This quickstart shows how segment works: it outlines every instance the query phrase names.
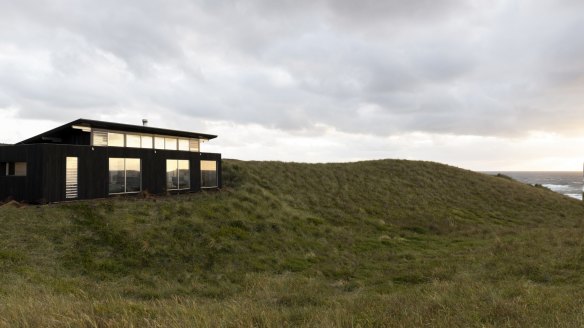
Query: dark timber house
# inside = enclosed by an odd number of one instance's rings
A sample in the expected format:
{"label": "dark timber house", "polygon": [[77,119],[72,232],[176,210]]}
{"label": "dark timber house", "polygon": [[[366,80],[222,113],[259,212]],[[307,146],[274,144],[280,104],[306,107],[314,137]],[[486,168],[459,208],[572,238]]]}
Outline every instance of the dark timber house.
{"label": "dark timber house", "polygon": [[34,203],[42,203],[81,199],[101,198],[113,195],[138,193],[144,191],[152,194],[175,193],[199,191],[204,188],[221,188],[221,154],[200,152],[200,146],[202,142],[215,138],[215,135],[155,128],[146,126],[121,124],[82,119],[74,121],[13,145],[0,145],[0,201],[10,199]]}

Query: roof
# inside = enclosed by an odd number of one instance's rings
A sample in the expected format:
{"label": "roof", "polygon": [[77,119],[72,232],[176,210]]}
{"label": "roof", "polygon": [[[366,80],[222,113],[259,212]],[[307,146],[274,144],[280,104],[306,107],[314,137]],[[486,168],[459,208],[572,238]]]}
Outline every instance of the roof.
{"label": "roof", "polygon": [[78,119],[58,127],[17,143],[16,144],[36,143],[41,142],[52,135],[54,135],[71,128],[74,126],[84,126],[98,129],[149,134],[172,136],[188,138],[197,138],[210,140],[215,138],[218,136],[214,135],[193,132],[172,130],[139,125],[133,125],[117,123],[83,119]]}

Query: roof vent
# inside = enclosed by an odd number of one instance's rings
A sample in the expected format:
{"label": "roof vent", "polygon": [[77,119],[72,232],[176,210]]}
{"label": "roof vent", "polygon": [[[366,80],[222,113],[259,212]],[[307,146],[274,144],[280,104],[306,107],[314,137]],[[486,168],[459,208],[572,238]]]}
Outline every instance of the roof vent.
{"label": "roof vent", "polygon": [[142,119],[142,122],[143,126],[146,126],[144,127],[148,126],[148,120],[146,119]]}

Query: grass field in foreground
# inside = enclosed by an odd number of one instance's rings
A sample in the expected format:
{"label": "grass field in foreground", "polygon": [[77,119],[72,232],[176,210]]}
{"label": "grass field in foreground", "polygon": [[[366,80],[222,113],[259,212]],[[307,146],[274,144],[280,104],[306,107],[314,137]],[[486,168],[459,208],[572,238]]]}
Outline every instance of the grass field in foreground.
{"label": "grass field in foreground", "polygon": [[571,327],[584,325],[584,206],[579,201],[536,187],[434,163],[392,160],[337,164],[306,164],[225,160],[224,165],[224,190],[169,197],[141,198],[116,198],[51,205],[0,208],[0,326],[13,327],[128,327],[181,327],[185,326],[260,327],[306,326],[331,327],[421,326],[444,327],[527,327],[540,326]]}

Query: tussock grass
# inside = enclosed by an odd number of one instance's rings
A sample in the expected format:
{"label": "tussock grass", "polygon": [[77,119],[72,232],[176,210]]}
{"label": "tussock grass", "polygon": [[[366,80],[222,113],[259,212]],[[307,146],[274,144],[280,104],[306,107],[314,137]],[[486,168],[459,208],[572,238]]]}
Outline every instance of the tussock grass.
{"label": "tussock grass", "polygon": [[225,160],[224,165],[225,189],[173,197],[108,199],[43,206],[0,207],[0,327],[66,327],[75,326],[98,327],[287,327],[406,327],[417,326],[454,327],[583,326],[584,206],[579,202],[541,188],[434,163],[388,160],[341,164],[308,164]]}

